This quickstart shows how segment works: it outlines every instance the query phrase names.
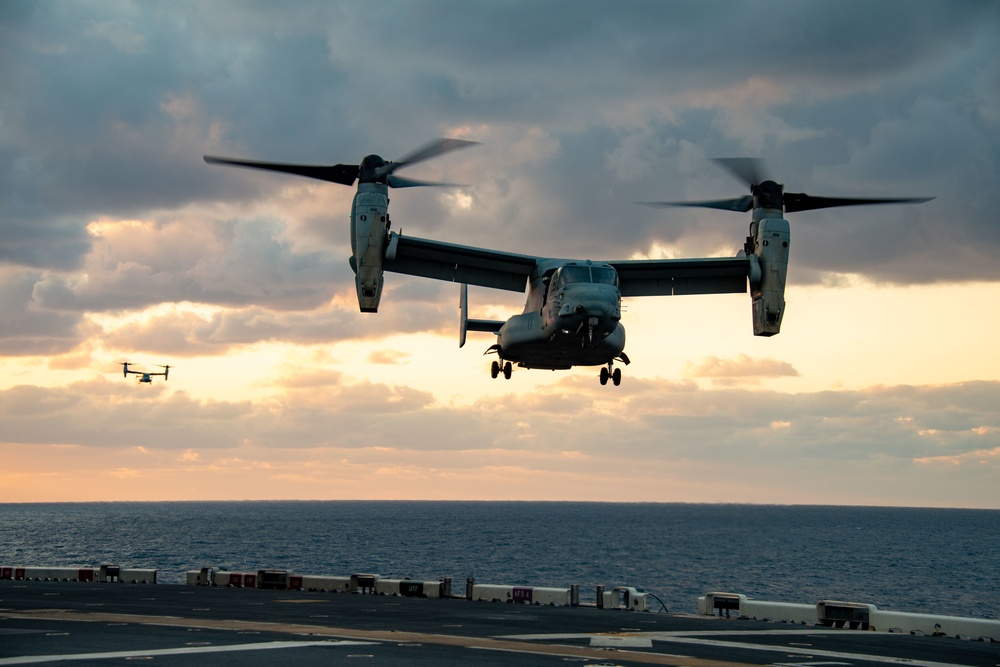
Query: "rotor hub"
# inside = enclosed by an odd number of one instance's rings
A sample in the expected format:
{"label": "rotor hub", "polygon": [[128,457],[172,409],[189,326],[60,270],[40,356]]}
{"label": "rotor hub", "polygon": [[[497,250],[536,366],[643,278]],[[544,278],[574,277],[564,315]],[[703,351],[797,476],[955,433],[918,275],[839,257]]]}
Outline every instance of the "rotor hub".
{"label": "rotor hub", "polygon": [[764,208],[781,210],[783,207],[783,186],[772,180],[766,180],[758,184],[751,185],[751,191],[754,197],[754,208]]}
{"label": "rotor hub", "polygon": [[387,162],[380,156],[375,154],[371,154],[362,159],[360,166],[358,179],[360,183],[372,183],[377,182],[385,184],[387,175],[392,171],[386,169]]}

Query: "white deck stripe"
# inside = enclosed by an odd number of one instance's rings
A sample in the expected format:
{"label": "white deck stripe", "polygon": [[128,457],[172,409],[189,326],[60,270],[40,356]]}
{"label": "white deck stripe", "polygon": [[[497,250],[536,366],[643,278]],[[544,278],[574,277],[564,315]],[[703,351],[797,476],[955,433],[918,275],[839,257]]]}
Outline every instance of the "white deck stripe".
{"label": "white deck stripe", "polygon": [[[909,667],[968,667],[957,663],[945,663],[916,659],[902,659],[892,656],[827,650],[811,647],[760,644],[722,639],[709,639],[710,636],[735,636],[739,634],[732,631],[697,631],[693,632],[675,631],[657,632],[647,632],[621,633],[613,636],[621,637],[642,638],[668,643],[743,649],[767,652],[778,652],[788,654],[796,654],[853,660],[860,660],[897,665],[904,663]],[[509,635],[504,638],[515,640],[527,640],[592,639],[607,636],[594,633],[552,633],[550,634],[531,634]],[[813,635],[844,635],[845,630],[782,630],[754,632],[755,635],[796,635],[804,638]]]}
{"label": "white deck stripe", "polygon": [[298,648],[324,646],[351,646],[372,644],[374,642],[352,641],[276,641],[272,642],[216,646],[202,646],[177,648],[73,654],[64,654],[0,658],[0,665],[14,665],[37,664],[51,662],[83,660],[94,660],[116,658],[129,658],[228,652]]}
{"label": "white deck stripe", "polygon": [[799,654],[811,656],[818,656],[851,660],[862,660],[897,665],[904,663],[909,667],[964,667],[958,663],[945,663],[915,659],[903,659],[889,656],[826,650],[810,647],[809,648],[755,644],[745,642],[717,640],[698,638],[686,638],[673,636],[660,638],[651,633],[651,637],[655,640],[667,642],[692,645],[737,648],[762,651],[779,652],[787,654]]}

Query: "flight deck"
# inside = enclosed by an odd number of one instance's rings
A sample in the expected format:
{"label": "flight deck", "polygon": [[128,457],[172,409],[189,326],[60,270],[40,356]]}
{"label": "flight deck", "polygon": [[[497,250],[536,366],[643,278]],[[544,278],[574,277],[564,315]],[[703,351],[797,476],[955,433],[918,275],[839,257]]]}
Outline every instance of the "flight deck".
{"label": "flight deck", "polygon": [[470,664],[485,665],[756,665],[887,665],[996,667],[1000,662],[1000,643],[982,639],[881,632],[795,623],[777,623],[721,616],[521,603],[473,601],[455,597],[432,599],[392,595],[163,584],[88,583],[3,580],[0,584],[0,665],[67,663],[107,666],[135,660],[164,665],[233,665],[251,662],[273,665],[347,664],[414,665]]}

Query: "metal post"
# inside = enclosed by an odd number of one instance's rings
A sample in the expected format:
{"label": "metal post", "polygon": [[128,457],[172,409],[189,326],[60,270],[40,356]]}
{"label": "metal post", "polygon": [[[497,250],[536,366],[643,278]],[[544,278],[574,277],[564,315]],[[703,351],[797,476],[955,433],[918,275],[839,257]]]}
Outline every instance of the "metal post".
{"label": "metal post", "polygon": [[474,577],[467,577],[466,584],[466,599],[470,601],[473,599],[473,593]]}
{"label": "metal post", "polygon": [[452,592],[452,577],[445,577],[442,579],[441,598],[451,598]]}
{"label": "metal post", "polygon": [[597,608],[602,609],[604,608],[604,591],[605,587],[602,585],[597,585],[596,590],[597,604]]}
{"label": "metal post", "polygon": [[580,603],[579,592],[579,584],[572,584],[570,588],[570,605],[573,607],[578,607]]}

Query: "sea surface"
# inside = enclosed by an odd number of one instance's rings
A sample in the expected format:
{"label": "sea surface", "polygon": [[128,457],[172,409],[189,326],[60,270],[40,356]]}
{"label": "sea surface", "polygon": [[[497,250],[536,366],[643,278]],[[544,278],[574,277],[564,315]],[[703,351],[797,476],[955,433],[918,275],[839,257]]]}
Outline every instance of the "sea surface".
{"label": "sea surface", "polygon": [[[596,503],[578,502],[250,501],[242,502],[184,502],[0,504],[0,565],[95,566],[109,562],[129,568],[157,568],[159,584],[183,584],[186,572],[208,566],[238,571],[281,569],[303,574],[344,576],[360,572],[430,581],[451,576],[455,593],[464,591],[467,576],[479,583],[566,587],[579,583],[582,601],[593,600],[596,586],[632,586],[655,595],[670,612],[696,612],[698,597],[712,591],[738,592],[760,600],[808,603],[831,599],[875,604],[879,609],[1000,619],[1000,511],[986,510],[714,504]],[[651,599],[652,610],[663,608]]]}

